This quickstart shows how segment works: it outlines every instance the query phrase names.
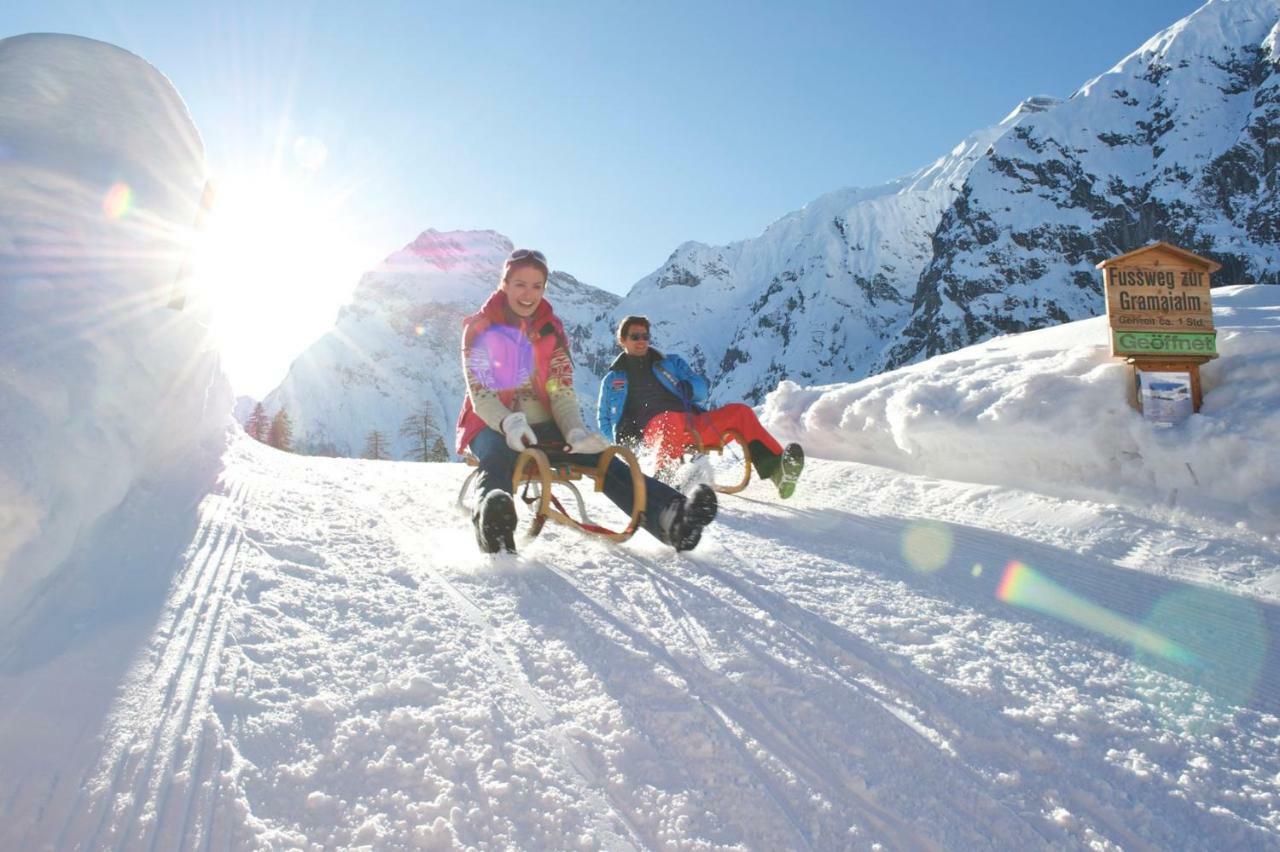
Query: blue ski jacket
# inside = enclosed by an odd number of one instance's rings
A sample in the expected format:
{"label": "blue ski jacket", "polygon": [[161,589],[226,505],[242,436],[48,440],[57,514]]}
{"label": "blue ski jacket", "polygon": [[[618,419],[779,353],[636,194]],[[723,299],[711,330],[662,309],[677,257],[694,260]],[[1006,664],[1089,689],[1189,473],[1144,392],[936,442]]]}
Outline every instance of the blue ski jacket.
{"label": "blue ski jacket", "polygon": [[[657,379],[664,387],[692,408],[704,409],[708,406],[709,384],[707,380],[693,371],[680,356],[665,356],[651,348],[647,356]],[[625,352],[615,360],[602,380],[599,394],[597,417],[600,432],[613,442],[618,440],[618,428],[622,420],[627,396],[628,382],[623,360]],[[688,383],[692,390],[691,396],[684,395],[678,385],[682,381]],[[635,424],[638,430],[642,429],[642,424]]]}

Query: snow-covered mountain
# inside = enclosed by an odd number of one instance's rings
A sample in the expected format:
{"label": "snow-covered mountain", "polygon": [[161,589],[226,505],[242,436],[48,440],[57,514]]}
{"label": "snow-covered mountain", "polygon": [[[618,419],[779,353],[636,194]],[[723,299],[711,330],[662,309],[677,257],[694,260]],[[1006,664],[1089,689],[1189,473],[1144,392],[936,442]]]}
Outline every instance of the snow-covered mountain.
{"label": "snow-covered mountain", "polygon": [[932,259],[931,238],[971,168],[997,140],[1031,116],[1055,106],[1053,98],[1035,97],[1024,102],[998,124],[972,134],[943,157],[905,177],[871,189],[847,189],[831,193],[771,224],[760,237],[719,247],[690,242],[679,247],[662,267],[637,283],[618,308],[619,314],[640,313],[653,319],[656,347],[685,354],[694,365],[713,379],[717,399],[724,401],[746,398],[757,402],[784,377],[806,384],[869,374],[886,342],[909,314],[915,284]]}
{"label": "snow-covered mountain", "polygon": [[1105,310],[1095,262],[1161,238],[1209,256],[1225,265],[1215,284],[1276,283],[1280,280],[1280,202],[1277,197],[1277,165],[1280,161],[1280,3],[1275,0],[1215,0],[1167,29],[1063,102],[1043,97],[1028,99],[1000,124],[975,134],[928,168],[878,188],[833,192],[778,220],[756,238],[719,247],[686,242],[627,295],[618,312],[649,314],[656,322],[657,346],[687,353],[712,378],[721,402],[740,397],[757,402],[784,377],[805,384],[855,379],[1009,331],[1031,329],[1095,315]]}
{"label": "snow-covered mountain", "polygon": [[[476,311],[497,285],[503,262],[514,246],[507,237],[492,231],[427,232],[361,277],[350,302],[341,309],[334,328],[300,355],[281,384],[263,402],[272,415],[283,407],[293,422],[295,449],[307,453],[359,457],[372,430],[380,431],[389,440],[392,458],[405,458],[411,444],[398,431],[408,415],[424,409],[431,415],[451,452],[454,425],[465,393],[460,366],[461,324],[464,317]],[[610,337],[608,329],[618,297],[585,284],[564,272],[553,270],[546,295],[564,322],[575,352],[575,384],[584,403],[593,403],[603,368],[600,357],[582,357],[585,342]]]}
{"label": "snow-covered mountain", "polygon": [[1214,0],[1157,35],[1104,74],[1090,81],[1059,107],[1030,118],[1004,136],[974,166],[933,237],[934,255],[914,291],[912,317],[877,367],[891,367],[1005,332],[1033,328],[1098,314],[1104,310],[1097,261],[1163,239],[1213,258],[1223,265],[1215,284],[1280,283],[1280,44],[1280,3],[1275,0]]}

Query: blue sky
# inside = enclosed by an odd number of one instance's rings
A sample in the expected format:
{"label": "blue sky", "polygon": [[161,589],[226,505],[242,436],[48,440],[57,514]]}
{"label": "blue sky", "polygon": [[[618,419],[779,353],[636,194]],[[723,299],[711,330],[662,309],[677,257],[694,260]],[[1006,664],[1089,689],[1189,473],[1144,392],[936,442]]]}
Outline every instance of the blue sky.
{"label": "blue sky", "polygon": [[[202,131],[214,175],[277,173],[317,196],[339,199],[344,226],[365,268],[427,229],[490,228],[547,252],[554,266],[619,294],[654,269],[684,240],[720,243],[756,236],[773,220],[836,188],[880,183],[929,163],[976,129],[996,122],[1030,94],[1065,96],[1200,4],[1191,0],[841,2],[449,3],[226,2],[195,5],[141,0],[124,3],[8,0],[0,9],[0,36],[36,31],[68,32],[110,41],[143,56],[174,81]],[[316,285],[329,301],[354,285],[351,270],[334,265],[343,280]]]}

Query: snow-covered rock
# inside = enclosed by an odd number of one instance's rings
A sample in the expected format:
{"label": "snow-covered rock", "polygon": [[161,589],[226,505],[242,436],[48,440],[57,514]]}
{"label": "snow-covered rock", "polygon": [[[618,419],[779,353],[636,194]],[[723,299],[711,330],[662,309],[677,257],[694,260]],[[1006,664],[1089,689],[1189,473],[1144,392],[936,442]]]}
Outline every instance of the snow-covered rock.
{"label": "snow-covered rock", "polygon": [[139,57],[108,44],[71,35],[27,35],[0,40],[0,626],[9,622],[129,491],[164,469],[216,463],[229,421],[230,394],[196,305],[180,309],[179,278],[205,176],[202,143],[183,102],[169,81]]}

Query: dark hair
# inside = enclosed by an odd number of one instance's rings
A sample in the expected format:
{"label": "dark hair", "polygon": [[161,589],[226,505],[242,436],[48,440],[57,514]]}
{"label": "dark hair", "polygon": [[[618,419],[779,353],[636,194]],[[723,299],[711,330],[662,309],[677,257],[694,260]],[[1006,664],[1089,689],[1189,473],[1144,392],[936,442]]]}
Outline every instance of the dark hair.
{"label": "dark hair", "polygon": [[636,325],[642,325],[646,331],[650,331],[650,323],[647,317],[636,315],[631,315],[624,318],[619,325],[616,338],[620,341],[625,340],[631,326]]}

